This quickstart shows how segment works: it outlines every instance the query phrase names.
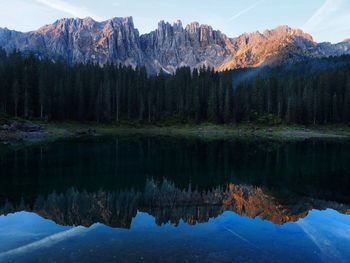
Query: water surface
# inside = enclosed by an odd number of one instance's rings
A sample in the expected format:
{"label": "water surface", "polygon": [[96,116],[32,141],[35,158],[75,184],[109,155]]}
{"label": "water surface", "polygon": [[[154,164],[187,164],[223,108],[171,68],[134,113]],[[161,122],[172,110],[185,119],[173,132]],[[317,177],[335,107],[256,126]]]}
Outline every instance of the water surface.
{"label": "water surface", "polygon": [[285,142],[223,140],[207,141],[169,138],[141,137],[123,137],[125,136],[62,141],[29,147],[0,147],[0,262],[229,262],[349,262],[350,254],[350,172],[350,142],[317,141]]}

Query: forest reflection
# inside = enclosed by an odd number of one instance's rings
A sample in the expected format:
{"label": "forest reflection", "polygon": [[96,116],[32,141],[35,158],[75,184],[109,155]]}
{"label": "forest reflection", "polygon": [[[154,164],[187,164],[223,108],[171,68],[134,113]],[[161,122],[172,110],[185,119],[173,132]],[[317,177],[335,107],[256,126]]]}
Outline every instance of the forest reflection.
{"label": "forest reflection", "polygon": [[285,191],[271,190],[267,188],[248,185],[236,185],[231,183],[225,188],[219,186],[207,191],[192,190],[190,184],[187,189],[182,190],[176,187],[174,183],[165,180],[159,184],[152,179],[147,180],[144,191],[131,190],[127,191],[110,192],[101,190],[96,192],[81,191],[72,188],[63,193],[54,192],[46,196],[39,195],[32,203],[26,203],[23,198],[18,205],[6,201],[0,209],[0,215],[22,211],[33,212],[43,217],[62,225],[80,225],[88,227],[96,223],[102,223],[111,227],[130,228],[132,221],[138,211],[147,213],[153,216],[158,225],[170,223],[176,226],[181,220],[188,224],[205,223],[211,218],[215,218],[227,210],[243,216],[254,218],[258,217],[276,224],[283,224],[289,222],[295,222],[307,216],[308,212],[313,209],[324,210],[330,208],[344,214],[350,214],[350,205],[316,199],[305,196],[300,196]]}
{"label": "forest reflection", "polygon": [[276,224],[282,224],[304,218],[311,209],[324,209],[331,208],[345,214],[349,214],[350,195],[348,189],[350,185],[350,162],[348,153],[350,144],[346,142],[314,141],[281,143],[264,141],[208,141],[147,137],[110,137],[56,142],[51,144],[20,148],[0,148],[0,168],[2,172],[0,179],[0,215],[21,211],[34,212],[61,225],[78,225],[89,226],[98,222],[114,227],[129,228],[138,211],[145,212],[153,216],[158,225],[169,223],[177,225],[181,220],[189,224],[203,223],[227,211],[253,218],[258,217]]}

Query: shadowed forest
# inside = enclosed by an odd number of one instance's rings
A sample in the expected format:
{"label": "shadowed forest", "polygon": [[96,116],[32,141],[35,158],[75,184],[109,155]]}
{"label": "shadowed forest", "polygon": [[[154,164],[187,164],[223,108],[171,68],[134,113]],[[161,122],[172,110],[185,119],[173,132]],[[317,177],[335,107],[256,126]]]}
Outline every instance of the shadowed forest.
{"label": "shadowed forest", "polygon": [[248,78],[243,78],[235,84],[235,79],[241,79],[239,71],[219,73],[204,67],[200,69],[179,68],[173,76],[162,72],[157,75],[148,75],[145,68],[133,68],[129,66],[115,65],[77,64],[71,65],[46,59],[38,59],[33,55],[25,56],[16,51],[9,54],[0,49],[0,113],[4,116],[60,121],[68,120],[106,122],[137,121],[141,123],[153,123],[171,121],[179,123],[195,123],[208,122],[222,124],[246,122],[273,124],[285,123],[310,124],[350,123],[350,70],[349,57],[330,58],[312,62],[328,65],[336,61],[337,66],[331,67],[323,66],[316,70],[310,64],[302,63],[292,65],[287,68],[268,68]]}

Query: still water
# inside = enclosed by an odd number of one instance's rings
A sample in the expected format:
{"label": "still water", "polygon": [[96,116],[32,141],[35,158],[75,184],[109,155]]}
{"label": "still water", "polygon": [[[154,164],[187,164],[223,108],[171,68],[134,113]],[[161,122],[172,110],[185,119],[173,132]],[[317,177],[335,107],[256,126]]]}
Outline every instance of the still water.
{"label": "still water", "polygon": [[350,142],[314,141],[288,142],[221,140],[210,141],[147,137],[123,137],[64,140],[45,145],[0,147],[0,262],[340,262],[350,262]]}

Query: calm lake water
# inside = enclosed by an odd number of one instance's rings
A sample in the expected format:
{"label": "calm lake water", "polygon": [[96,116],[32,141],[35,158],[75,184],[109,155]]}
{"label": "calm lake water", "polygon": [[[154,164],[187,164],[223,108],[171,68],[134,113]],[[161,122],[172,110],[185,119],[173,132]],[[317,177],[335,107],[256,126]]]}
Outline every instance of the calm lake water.
{"label": "calm lake water", "polygon": [[350,142],[312,141],[278,143],[265,141],[208,141],[166,138],[142,137],[102,137],[90,139],[78,139],[28,147],[18,146],[14,147],[0,146],[0,262],[339,262],[350,262]]}

